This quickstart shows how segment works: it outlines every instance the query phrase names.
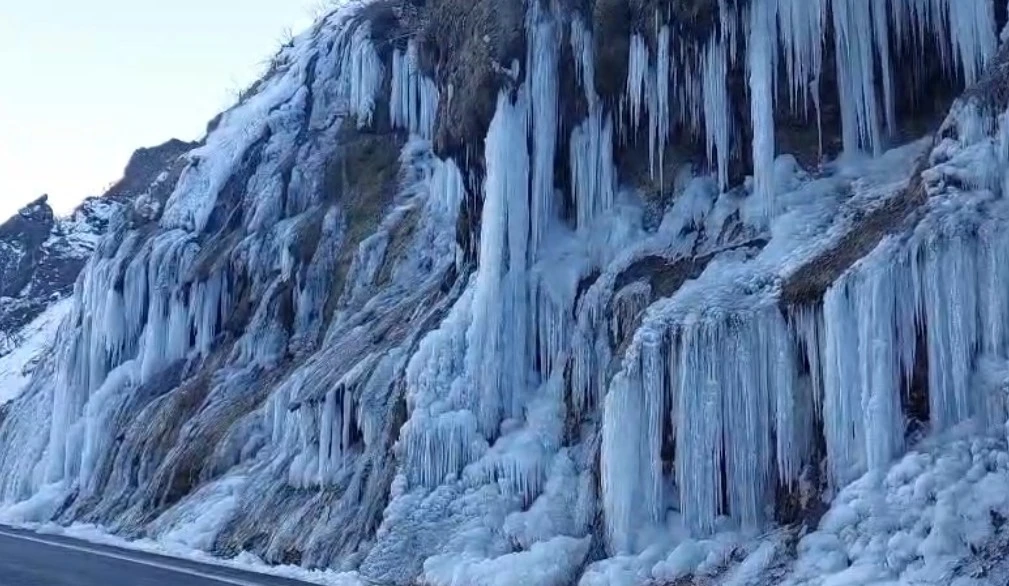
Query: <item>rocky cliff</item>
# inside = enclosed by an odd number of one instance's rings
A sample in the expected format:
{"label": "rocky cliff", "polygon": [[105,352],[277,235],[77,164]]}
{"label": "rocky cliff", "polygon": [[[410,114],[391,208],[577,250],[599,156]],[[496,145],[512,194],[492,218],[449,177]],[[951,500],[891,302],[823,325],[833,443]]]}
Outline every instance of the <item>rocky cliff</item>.
{"label": "rocky cliff", "polygon": [[[998,47],[1006,7],[990,0],[514,0],[376,0],[337,10],[279,51],[265,77],[209,126],[206,138],[157,182],[123,181],[104,234],[79,276],[51,360],[38,367],[0,426],[0,510],[5,520],[99,524],[111,531],[213,552],[343,572],[341,580],[390,585],[877,584],[1001,583],[1009,503],[1006,390],[1009,386],[1009,203],[1009,49]],[[8,241],[30,251],[37,238],[13,224]]]}

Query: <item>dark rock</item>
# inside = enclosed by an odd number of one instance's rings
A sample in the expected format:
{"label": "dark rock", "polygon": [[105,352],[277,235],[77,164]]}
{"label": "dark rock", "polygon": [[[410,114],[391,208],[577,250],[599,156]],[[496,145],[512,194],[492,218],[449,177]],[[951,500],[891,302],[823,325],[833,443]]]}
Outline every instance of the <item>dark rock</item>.
{"label": "dark rock", "polygon": [[42,253],[42,246],[50,236],[55,224],[55,216],[52,209],[47,202],[47,196],[43,196],[22,209],[19,213],[0,226],[0,297],[15,297],[31,280],[33,266],[37,264]]}
{"label": "dark rock", "polygon": [[525,50],[524,22],[525,16],[523,2],[493,0],[428,0],[420,6],[412,2],[404,12],[404,27],[416,32],[422,65],[426,73],[434,77],[442,90],[435,144],[436,150],[440,156],[455,155],[460,160],[466,160],[467,150],[474,145],[481,145],[495,111],[498,92],[511,81],[501,70],[509,68],[513,60],[524,60]]}
{"label": "dark rock", "polygon": [[853,229],[840,238],[837,244],[809,261],[783,282],[781,301],[786,306],[817,303],[830,286],[856,262],[874,249],[886,235],[893,233],[906,226],[905,221],[927,200],[920,173],[916,173],[912,183],[901,193],[856,221]]}
{"label": "dark rock", "polygon": [[198,143],[189,143],[174,138],[162,144],[154,147],[139,149],[133,153],[126,167],[123,177],[110,188],[103,197],[115,200],[132,199],[146,192],[151,185],[155,182],[161,173],[168,171],[169,163],[177,160],[184,154],[197,147]]}

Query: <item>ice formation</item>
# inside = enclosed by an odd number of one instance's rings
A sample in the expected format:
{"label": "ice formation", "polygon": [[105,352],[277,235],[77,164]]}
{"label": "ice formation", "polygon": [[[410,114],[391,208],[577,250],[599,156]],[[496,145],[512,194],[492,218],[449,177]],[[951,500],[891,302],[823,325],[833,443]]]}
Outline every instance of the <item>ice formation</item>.
{"label": "ice formation", "polygon": [[410,41],[405,52],[395,51],[393,55],[390,106],[391,121],[393,126],[406,130],[413,134],[429,140],[433,138],[439,99],[439,91],[435,82],[420,71],[418,52],[416,44]]}
{"label": "ice formation", "polygon": [[[625,93],[622,101],[630,126],[619,128],[621,137],[635,133],[647,117],[653,175],[674,129],[682,128],[694,133],[703,132],[711,164],[717,169],[722,189],[726,187],[732,143],[741,138],[730,124],[730,103],[723,97],[725,76],[735,56],[734,40],[745,38],[748,73],[755,189],[765,206],[758,220],[765,225],[775,213],[770,171],[774,155],[773,117],[778,108],[779,82],[786,87],[791,108],[809,116],[811,106],[819,124],[821,114],[821,84],[828,17],[834,31],[838,101],[841,106],[843,149],[852,152],[864,149],[877,155],[884,146],[883,127],[892,135],[896,125],[893,45],[918,47],[919,56],[926,46],[937,46],[950,75],[960,75],[968,85],[973,84],[996,49],[994,6],[989,0],[972,0],[961,6],[950,0],[871,2],[867,0],[751,0],[740,16],[737,5],[719,1],[721,31],[708,40],[705,50],[694,55],[670,53],[670,36],[668,25],[657,30],[654,50],[641,33],[631,36]],[[784,60],[785,81],[779,80],[779,61]],[[882,71],[882,82],[877,83],[876,70]]]}
{"label": "ice formation", "polygon": [[[988,435],[1008,418],[1005,390],[1009,359],[1009,238],[1005,237],[1009,115],[969,95],[958,102],[936,138],[889,149],[898,132],[898,55],[937,46],[948,83],[979,82],[996,52],[995,7],[985,0],[757,0],[719,3],[711,34],[694,44],[682,40],[683,28],[662,10],[631,35],[616,97],[603,95],[592,23],[552,2],[525,3],[523,52],[493,93],[486,131],[459,157],[435,154],[439,125],[455,89],[438,86],[446,72],[425,69],[420,38],[405,38],[358,6],[337,10],[280,52],[263,82],[218,121],[150,222],[136,204],[119,211],[78,281],[54,359],[39,367],[0,425],[0,496],[6,520],[100,521],[109,528],[228,554],[247,547],[269,561],[351,570],[379,584],[637,584],[717,573],[728,584],[756,583],[787,547],[785,537],[761,535],[777,521],[776,504],[811,490],[841,499],[820,530],[803,540],[793,579],[802,584],[808,552],[830,549],[831,560],[882,558],[846,528],[844,503],[908,451],[911,421],[938,434],[974,422]],[[788,113],[816,122],[822,159],[825,103],[840,107],[840,135],[847,157],[807,171],[778,147],[778,116]],[[862,246],[814,295],[789,297],[786,286],[811,260]],[[661,193],[647,193],[626,176],[624,148],[648,148],[648,173]],[[670,148],[693,140],[711,172],[675,164]],[[733,186],[732,165],[744,150],[748,136],[753,181]],[[355,155],[387,156],[388,177]],[[835,66],[838,96],[824,96],[823,77]],[[994,440],[973,451],[1001,467]],[[936,536],[918,557],[946,552]],[[912,556],[894,531],[893,555]],[[873,222],[904,211],[875,235]]]}

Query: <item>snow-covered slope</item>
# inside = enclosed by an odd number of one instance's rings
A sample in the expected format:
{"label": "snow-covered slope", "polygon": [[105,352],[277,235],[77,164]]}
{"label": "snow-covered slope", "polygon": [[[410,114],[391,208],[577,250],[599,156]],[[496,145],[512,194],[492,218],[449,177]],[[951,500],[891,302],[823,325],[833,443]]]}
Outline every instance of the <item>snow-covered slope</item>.
{"label": "snow-covered slope", "polygon": [[123,179],[101,197],[89,198],[67,217],[57,217],[44,196],[26,206],[15,216],[0,225],[0,403],[5,403],[19,394],[30,381],[37,366],[52,352],[58,329],[72,307],[70,300],[76,279],[107,229],[109,221],[123,205],[131,205],[135,198],[150,189],[159,189],[159,182],[168,182],[179,172],[178,156],[193,146],[179,141],[171,141],[157,147],[137,150],[126,168]]}
{"label": "snow-covered slope", "polygon": [[232,557],[347,571],[346,580],[399,585],[848,584],[995,579],[1004,521],[1006,366],[1009,361],[1009,242],[1005,235],[1009,158],[1009,50],[996,45],[1006,6],[987,0],[599,0],[590,3],[480,0],[377,1],[337,10],[278,52],[267,75],[216,121],[180,171],[118,205],[79,279],[51,361],[42,362],[0,425],[0,517],[9,520],[98,524],[113,532]]}
{"label": "snow-covered slope", "polygon": [[13,339],[9,338],[9,348],[0,358],[0,402],[5,403],[18,396],[30,382],[35,370],[48,353],[52,351],[59,327],[69,314],[71,303],[68,299],[55,299],[40,314],[14,334]]}

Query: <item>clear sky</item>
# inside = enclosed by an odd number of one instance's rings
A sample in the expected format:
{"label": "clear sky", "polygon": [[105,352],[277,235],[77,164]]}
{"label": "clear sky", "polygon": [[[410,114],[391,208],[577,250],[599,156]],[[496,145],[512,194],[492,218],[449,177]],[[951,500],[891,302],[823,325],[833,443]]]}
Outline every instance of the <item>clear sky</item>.
{"label": "clear sky", "polygon": [[56,210],[66,212],[86,196],[97,195],[119,178],[130,155],[137,147],[157,145],[173,137],[189,140],[200,138],[208,120],[233,102],[236,90],[253,82],[288,30],[300,31],[309,25],[320,0],[27,0],[0,0],[0,221],[43,193],[48,193]]}

